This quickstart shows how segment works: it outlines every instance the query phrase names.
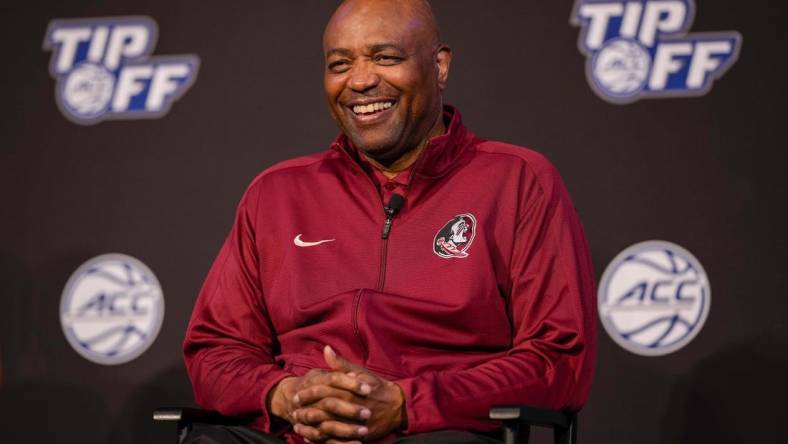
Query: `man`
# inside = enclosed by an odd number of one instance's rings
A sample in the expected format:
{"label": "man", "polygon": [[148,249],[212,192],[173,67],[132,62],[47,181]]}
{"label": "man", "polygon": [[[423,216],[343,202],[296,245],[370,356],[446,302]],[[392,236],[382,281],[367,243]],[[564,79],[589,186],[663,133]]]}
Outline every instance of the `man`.
{"label": "man", "polygon": [[491,442],[500,425],[485,418],[493,404],[524,403],[554,408],[580,409],[588,396],[595,353],[592,269],[582,229],[558,173],[543,157],[526,149],[480,139],[463,126],[458,111],[441,103],[451,61],[451,50],[439,40],[437,26],[429,5],[423,0],[349,0],[342,3],[327,25],[323,41],[326,64],[324,85],[331,114],[342,132],[328,152],[291,160],[268,169],[253,181],[240,203],[233,228],[209,274],[194,310],[183,349],[198,404],[228,415],[254,415],[253,428],[197,427],[187,442],[282,442],[275,439],[334,443],[398,439],[402,442]]}

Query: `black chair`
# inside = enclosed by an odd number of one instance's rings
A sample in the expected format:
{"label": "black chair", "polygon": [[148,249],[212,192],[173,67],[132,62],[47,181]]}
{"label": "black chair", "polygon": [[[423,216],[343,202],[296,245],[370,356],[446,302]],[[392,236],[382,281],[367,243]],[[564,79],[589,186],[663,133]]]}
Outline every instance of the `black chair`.
{"label": "black chair", "polygon": [[[492,407],[489,414],[491,419],[502,421],[504,428],[504,444],[510,444],[527,443],[530,433],[530,426],[553,427],[554,444],[576,444],[577,428],[577,413],[564,412],[521,405],[502,405]],[[193,408],[158,408],[153,413],[153,420],[157,422],[171,422],[176,424],[177,443],[181,443],[192,423],[240,425],[248,422],[249,418],[226,417],[217,413]]]}
{"label": "black chair", "polygon": [[504,426],[504,444],[528,443],[531,426],[553,427],[553,440],[555,444],[577,444],[577,413],[545,409],[522,405],[501,405],[492,407],[489,414],[491,419],[502,421]]}
{"label": "black chair", "polygon": [[247,424],[254,418],[248,417],[224,416],[216,412],[196,408],[182,407],[165,407],[154,410],[153,415],[154,422],[161,423],[174,423],[178,443],[182,442],[192,425],[196,423],[204,424],[223,425],[242,425]]}

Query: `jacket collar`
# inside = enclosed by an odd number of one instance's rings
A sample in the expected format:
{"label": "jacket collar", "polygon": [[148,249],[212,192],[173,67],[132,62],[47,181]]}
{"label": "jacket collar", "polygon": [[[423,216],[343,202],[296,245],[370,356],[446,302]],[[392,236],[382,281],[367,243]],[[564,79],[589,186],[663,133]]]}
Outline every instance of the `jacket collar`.
{"label": "jacket collar", "polygon": [[[447,131],[443,134],[430,139],[414,165],[412,175],[427,177],[439,177],[449,171],[456,163],[475,136],[463,125],[460,113],[457,109],[450,105],[444,105],[443,117],[447,125]],[[331,145],[332,149],[346,153],[354,161],[359,164],[362,162],[359,151],[352,143],[345,134],[340,134]]]}

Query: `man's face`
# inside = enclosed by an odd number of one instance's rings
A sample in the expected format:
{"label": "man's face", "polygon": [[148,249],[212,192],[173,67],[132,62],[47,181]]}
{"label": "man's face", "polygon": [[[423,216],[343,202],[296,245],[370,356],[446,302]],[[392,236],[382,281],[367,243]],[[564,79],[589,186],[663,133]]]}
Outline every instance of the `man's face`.
{"label": "man's face", "polygon": [[327,27],[324,39],[325,64],[324,85],[331,115],[352,142],[371,157],[385,164],[395,161],[405,153],[418,146],[426,139],[442,112],[441,92],[444,87],[448,71],[448,48],[439,46],[435,38],[424,27],[421,17],[391,2],[373,2],[361,2],[339,10]]}

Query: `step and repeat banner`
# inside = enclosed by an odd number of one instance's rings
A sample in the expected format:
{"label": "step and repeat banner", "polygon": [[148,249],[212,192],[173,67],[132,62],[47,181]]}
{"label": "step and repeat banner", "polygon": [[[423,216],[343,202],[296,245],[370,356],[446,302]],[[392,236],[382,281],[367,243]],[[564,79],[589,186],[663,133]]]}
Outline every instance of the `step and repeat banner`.
{"label": "step and repeat banner", "polygon": [[[5,56],[0,159],[2,204],[0,262],[0,442],[118,443],[173,442],[173,431],[151,423],[151,410],[163,405],[194,405],[179,349],[197,292],[229,228],[240,196],[254,175],[278,161],[326,149],[338,131],[329,118],[322,89],[322,31],[337,1],[141,2],[121,1],[64,3],[51,1],[6,5],[1,38]],[[577,0],[573,2],[436,0],[432,4],[454,57],[445,98],[462,112],[466,124],[479,135],[542,151],[561,171],[585,227],[596,268],[600,350],[591,398],[580,417],[582,443],[782,442],[779,420],[788,391],[788,288],[785,270],[788,172],[784,133],[786,90],[784,6],[765,2],[670,0]],[[548,442],[549,435],[537,433],[532,441]]]}

